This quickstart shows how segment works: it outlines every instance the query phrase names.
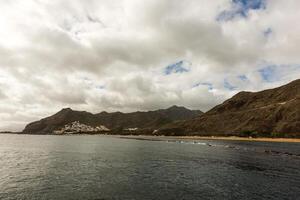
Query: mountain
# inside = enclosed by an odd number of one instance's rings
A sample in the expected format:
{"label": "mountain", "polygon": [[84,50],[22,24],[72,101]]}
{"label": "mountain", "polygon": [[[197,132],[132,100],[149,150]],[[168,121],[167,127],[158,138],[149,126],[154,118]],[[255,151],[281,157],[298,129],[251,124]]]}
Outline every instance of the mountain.
{"label": "mountain", "polygon": [[286,85],[277,88],[256,92],[241,92],[237,94],[223,103],[215,107],[206,113],[196,118],[179,122],[168,124],[162,127],[157,134],[174,135],[226,135],[249,136],[257,136],[300,137],[300,78]]}
{"label": "mountain", "polygon": [[113,134],[114,133],[120,134],[125,129],[134,128],[143,129],[144,131],[139,133],[152,133],[152,131],[168,123],[174,122],[178,120],[182,120],[191,119],[198,116],[203,112],[195,110],[190,110],[183,107],[173,106],[167,109],[162,109],[153,111],[143,112],[139,112],[125,113],[119,112],[109,113],[105,111],[97,114],[93,114],[85,111],[75,111],[69,108],[66,108],[51,116],[29,124],[26,126],[22,133],[29,134],[51,134],[55,131],[62,128],[66,125],[70,124],[73,122],[78,122],[84,125],[96,127],[97,126],[104,126],[111,130]]}

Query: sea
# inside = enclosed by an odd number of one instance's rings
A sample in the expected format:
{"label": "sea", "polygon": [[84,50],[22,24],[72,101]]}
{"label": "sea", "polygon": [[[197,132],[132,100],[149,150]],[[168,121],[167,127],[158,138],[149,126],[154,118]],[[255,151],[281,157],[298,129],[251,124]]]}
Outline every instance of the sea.
{"label": "sea", "polygon": [[91,135],[58,136],[50,135],[30,135],[0,134],[0,200],[49,200],[134,200],[161,200],[230,199],[238,200],[249,199],[275,199],[281,200],[288,199],[295,200],[300,199],[300,143],[294,143],[234,141],[161,139],[157,140],[122,138],[115,136]]}

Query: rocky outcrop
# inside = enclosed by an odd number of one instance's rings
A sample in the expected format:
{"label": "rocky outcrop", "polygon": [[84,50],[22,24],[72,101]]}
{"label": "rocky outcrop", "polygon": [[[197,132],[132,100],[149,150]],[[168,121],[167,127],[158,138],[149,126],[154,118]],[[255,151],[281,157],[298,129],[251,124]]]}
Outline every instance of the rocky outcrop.
{"label": "rocky outcrop", "polygon": [[241,92],[232,97],[232,98],[217,106],[201,116],[194,119],[169,124],[162,127],[157,134],[178,135],[227,135],[250,136],[292,137],[300,137],[300,81],[299,79],[280,87],[259,92]]}
{"label": "rocky outcrop", "polygon": [[198,116],[203,113],[200,111],[195,111],[187,109],[183,107],[173,106],[167,109],[162,109],[154,111],[144,112],[134,112],[130,113],[114,112],[115,113],[102,112],[97,114],[93,114],[88,112],[82,111],[75,111],[69,108],[66,108],[51,116],[29,124],[26,126],[22,133],[29,134],[52,134],[56,131],[62,130],[67,125],[76,122],[92,127],[97,127],[104,126],[111,131],[111,133],[117,134],[121,134],[123,132],[132,134],[134,132],[141,134],[149,134],[160,127],[168,123],[174,122],[178,120],[182,120],[191,119]]}

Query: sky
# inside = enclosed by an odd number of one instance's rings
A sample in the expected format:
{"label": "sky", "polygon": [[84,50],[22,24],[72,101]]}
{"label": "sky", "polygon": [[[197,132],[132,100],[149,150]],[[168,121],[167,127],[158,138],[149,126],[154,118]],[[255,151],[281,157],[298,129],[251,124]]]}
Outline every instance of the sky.
{"label": "sky", "polygon": [[21,131],[27,123],[53,114],[65,107],[97,113],[104,110],[111,112],[115,111],[130,112],[139,110],[144,111],[165,108],[175,105],[206,111],[242,90],[257,91],[282,85],[300,77],[300,11],[300,0],[294,0],[142,0],[12,0],[0,2],[0,130]]}

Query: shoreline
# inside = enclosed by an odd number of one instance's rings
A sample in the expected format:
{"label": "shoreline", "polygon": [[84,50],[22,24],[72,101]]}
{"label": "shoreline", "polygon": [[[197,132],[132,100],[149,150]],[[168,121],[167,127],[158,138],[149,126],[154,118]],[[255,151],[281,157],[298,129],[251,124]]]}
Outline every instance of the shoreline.
{"label": "shoreline", "polygon": [[[264,138],[266,137],[256,138],[241,137],[235,136],[184,136],[160,136],[140,135],[133,135],[103,134],[67,134],[59,135],[51,134],[47,134],[47,135],[47,136],[51,135],[58,136],[68,136],[93,135],[115,137],[126,139],[148,140],[156,141],[173,140],[209,140],[230,141],[239,141],[260,142],[275,142],[294,143],[300,143],[300,138]],[[11,134],[18,135],[46,135],[46,134],[24,134],[20,134],[20,132],[13,132],[11,133],[0,133],[0,134],[7,135]]]}
{"label": "shoreline", "polygon": [[184,138],[191,139],[209,140],[222,140],[239,141],[253,141],[270,142],[279,142],[296,143],[300,143],[300,139],[298,138],[263,138],[265,137],[259,138],[254,138],[238,137],[234,136],[224,137],[218,137],[214,136],[210,137],[200,136],[195,136],[189,137],[190,136],[186,136],[182,137],[178,137],[184,139]]}
{"label": "shoreline", "polygon": [[111,135],[114,136],[118,136],[119,138],[128,139],[148,140],[158,141],[169,140],[169,139],[174,140],[210,140],[229,141],[239,141],[258,142],[275,142],[294,143],[300,143],[300,138],[249,138],[233,136],[224,137],[212,136],[145,136],[141,135],[137,136],[131,135]]}

